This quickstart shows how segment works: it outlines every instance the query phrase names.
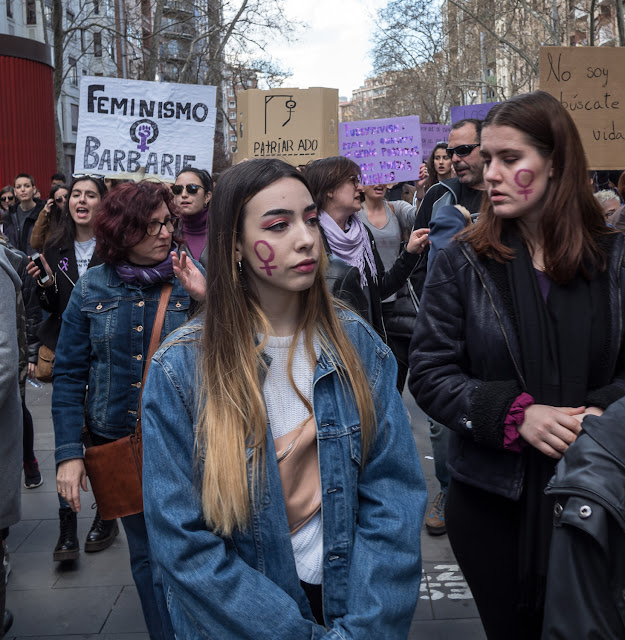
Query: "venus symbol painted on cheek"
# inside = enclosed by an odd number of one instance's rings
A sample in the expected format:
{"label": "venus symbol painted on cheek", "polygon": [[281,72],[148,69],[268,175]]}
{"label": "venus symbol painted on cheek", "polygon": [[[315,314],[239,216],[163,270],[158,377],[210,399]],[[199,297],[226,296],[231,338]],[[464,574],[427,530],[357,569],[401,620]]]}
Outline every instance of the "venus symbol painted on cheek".
{"label": "venus symbol painted on cheek", "polygon": [[530,170],[526,169],[521,169],[516,173],[514,178],[515,182],[521,189],[517,194],[525,196],[525,201],[527,201],[529,194],[533,193],[533,189],[529,189],[530,185],[533,183],[535,176],[534,172]]}
{"label": "venus symbol painted on cheek", "polygon": [[[277,269],[277,265],[270,264],[271,261],[275,259],[275,253],[273,249],[269,243],[263,240],[258,240],[254,245],[254,250],[257,256],[264,266],[259,268],[266,270],[267,275],[272,276],[272,270]],[[259,250],[259,245],[265,246],[268,250],[268,254],[263,248],[263,253],[267,253],[266,257],[262,256]]]}

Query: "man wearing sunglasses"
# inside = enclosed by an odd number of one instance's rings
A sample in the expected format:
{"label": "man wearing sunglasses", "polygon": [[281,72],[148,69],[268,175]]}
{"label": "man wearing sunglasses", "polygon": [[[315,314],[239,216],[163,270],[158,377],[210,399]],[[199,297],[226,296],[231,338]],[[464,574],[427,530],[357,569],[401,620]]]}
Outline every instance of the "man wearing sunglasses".
{"label": "man wearing sunglasses", "polygon": [[[446,151],[457,177],[437,183],[428,190],[419,209],[414,228],[431,227],[430,239],[433,247],[444,245],[459,231],[465,227],[465,216],[453,206],[460,205],[470,213],[479,212],[485,186],[483,179],[483,162],[479,154],[480,139],[482,120],[464,119],[454,124],[450,133]],[[430,432],[435,468],[435,474],[440,486],[440,490],[426,518],[426,529],[430,535],[440,535],[446,533],[444,510],[449,476],[446,466],[449,430],[443,425],[428,418],[430,425]],[[419,298],[421,297],[428,267],[431,262],[429,255],[421,260],[410,279]],[[432,224],[440,211],[439,225]],[[410,353],[415,350],[416,345],[411,344]],[[432,248],[427,247],[428,255]]]}

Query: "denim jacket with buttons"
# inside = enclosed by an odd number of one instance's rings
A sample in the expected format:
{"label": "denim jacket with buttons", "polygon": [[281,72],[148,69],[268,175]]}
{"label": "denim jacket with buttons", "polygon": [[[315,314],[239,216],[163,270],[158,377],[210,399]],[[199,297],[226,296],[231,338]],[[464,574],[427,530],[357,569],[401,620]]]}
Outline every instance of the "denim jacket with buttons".
{"label": "denim jacket with buttons", "polygon": [[[53,374],[52,412],[55,430],[56,448],[55,455],[57,464],[64,460],[83,457],[81,434],[85,422],[90,431],[109,439],[119,439],[133,432],[135,428],[144,367],[162,284],[148,286],[124,282],[110,264],[89,268],[77,282],[65,311],[56,351]],[[177,279],[172,279],[173,288],[166,312],[162,334],[163,338],[186,322],[189,316],[190,298]]]}
{"label": "denim jacket with buttons", "polygon": [[322,494],[324,627],[316,623],[298,578],[270,424],[265,444],[265,476],[251,500],[250,523],[245,531],[238,530],[230,537],[220,537],[207,528],[202,512],[201,497],[203,459],[197,460],[198,364],[202,326],[199,318],[171,335],[154,357],[143,396],[144,482],[144,506],[148,534],[163,575],[170,616],[179,639],[211,638],[221,640],[332,639],[405,640],[419,593],[421,570],[420,532],[426,501],[426,489],[408,417],[395,386],[397,369],[393,356],[371,327],[354,314],[344,313],[343,324],[362,361],[370,383],[376,409],[377,431],[365,464],[361,465],[360,423],[353,396],[343,389],[334,365],[325,354],[320,355],[314,375],[313,394]]}

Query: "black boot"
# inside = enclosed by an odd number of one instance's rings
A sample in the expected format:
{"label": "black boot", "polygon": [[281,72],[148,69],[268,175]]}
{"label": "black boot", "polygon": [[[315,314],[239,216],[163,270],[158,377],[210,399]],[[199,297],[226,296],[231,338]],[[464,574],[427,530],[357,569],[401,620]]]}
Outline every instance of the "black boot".
{"label": "black boot", "polygon": [[13,616],[10,610],[5,610],[3,614],[2,627],[2,632],[0,635],[1,639],[10,629],[13,623]]}
{"label": "black boot", "polygon": [[65,561],[78,559],[79,553],[79,544],[77,536],[77,514],[68,507],[59,509],[60,527],[60,533],[58,541],[53,554],[53,561]]}
{"label": "black boot", "polygon": [[84,545],[85,552],[92,552],[104,550],[112,544],[119,531],[116,519],[110,520],[103,520],[97,510],[96,515]]}

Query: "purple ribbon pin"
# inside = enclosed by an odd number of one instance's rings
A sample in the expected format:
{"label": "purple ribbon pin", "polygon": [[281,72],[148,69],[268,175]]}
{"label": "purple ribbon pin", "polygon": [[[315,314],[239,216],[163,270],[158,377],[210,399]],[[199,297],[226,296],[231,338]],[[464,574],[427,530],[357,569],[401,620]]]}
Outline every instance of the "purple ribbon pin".
{"label": "purple ribbon pin", "polygon": [[69,271],[68,270],[69,261],[67,257],[63,257],[59,262],[59,268],[65,272]]}

